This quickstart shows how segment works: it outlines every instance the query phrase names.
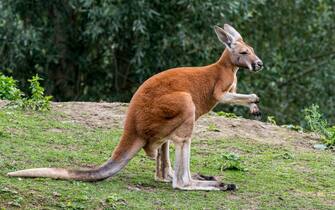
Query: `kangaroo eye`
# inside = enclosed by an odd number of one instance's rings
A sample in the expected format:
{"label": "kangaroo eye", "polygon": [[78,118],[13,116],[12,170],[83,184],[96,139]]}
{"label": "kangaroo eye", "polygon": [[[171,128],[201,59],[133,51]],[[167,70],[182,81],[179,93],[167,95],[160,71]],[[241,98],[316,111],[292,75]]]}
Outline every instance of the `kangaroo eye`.
{"label": "kangaroo eye", "polygon": [[249,53],[247,51],[243,51],[239,53],[243,55],[245,55]]}

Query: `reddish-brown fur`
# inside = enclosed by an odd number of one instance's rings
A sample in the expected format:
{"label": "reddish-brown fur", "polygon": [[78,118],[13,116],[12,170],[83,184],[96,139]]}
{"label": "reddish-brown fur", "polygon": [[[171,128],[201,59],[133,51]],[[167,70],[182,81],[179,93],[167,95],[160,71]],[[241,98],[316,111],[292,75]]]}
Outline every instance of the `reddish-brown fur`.
{"label": "reddish-brown fur", "polygon": [[[129,105],[123,135],[110,160],[96,169],[90,170],[72,170],[53,168],[30,169],[9,173],[9,176],[34,177],[47,177],[63,179],[72,179],[88,181],[95,181],[104,179],[112,176],[124,167],[127,163],[142,147],[148,156],[156,159],[158,164],[156,174],[157,178],[169,181],[173,177],[173,186],[180,189],[227,190],[227,187],[216,181],[195,181],[191,179],[189,169],[189,157],[190,139],[195,121],[202,115],[208,112],[219,102],[231,102],[248,106],[258,101],[257,95],[227,94],[227,92],[236,93],[236,75],[238,67],[245,67],[254,71],[260,69],[262,65],[261,61],[254,53],[253,49],[244,43],[239,33],[229,25],[225,25],[225,29],[217,27],[215,29],[219,39],[227,48],[216,63],[201,67],[183,67],[171,69],[160,73],[150,78],[141,85],[134,95]],[[167,137],[171,138],[176,145],[176,173],[173,175],[168,156],[168,150]],[[252,109],[259,110],[255,104]],[[159,149],[159,155],[156,154]]]}
{"label": "reddish-brown fur", "polygon": [[[158,141],[162,141],[167,136],[182,123],[184,111],[187,113],[188,103],[193,103],[195,106],[196,119],[211,110],[218,102],[222,94],[228,91],[233,83],[235,74],[234,67],[229,61],[229,57],[227,49],[222,55],[218,62],[204,67],[184,67],[171,69],[160,73],[148,79],[137,91],[134,95],[130,103],[126,119],[124,130],[125,134],[131,133],[139,138],[122,138],[136,140],[141,139],[146,141],[145,149],[148,154],[152,153],[150,146]],[[124,154],[117,149],[113,156],[118,159],[117,154]],[[125,145],[119,149],[127,151],[127,146]]]}

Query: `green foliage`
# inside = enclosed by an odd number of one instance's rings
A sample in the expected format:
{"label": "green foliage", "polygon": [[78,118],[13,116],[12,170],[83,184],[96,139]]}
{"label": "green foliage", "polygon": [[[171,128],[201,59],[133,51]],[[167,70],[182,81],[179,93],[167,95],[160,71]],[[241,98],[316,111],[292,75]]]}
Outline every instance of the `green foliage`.
{"label": "green foliage", "polygon": [[2,127],[0,127],[0,136],[1,138],[6,137],[7,137],[11,134],[9,132],[5,131],[6,130]]}
{"label": "green foliage", "polygon": [[[245,41],[251,44],[265,65],[265,70],[255,75],[243,70],[238,73],[239,80],[238,87],[240,92],[255,92],[262,98],[260,107],[266,114],[274,116],[279,124],[301,122],[300,111],[307,103],[322,103],[321,110],[330,121],[334,122],[335,103],[333,89],[335,58],[335,37],[333,32],[335,25],[334,0],[305,1],[297,0],[276,1],[272,0],[234,1],[210,0],[173,0],[168,2],[154,1],[118,1],[106,0],[94,1],[90,0],[48,1],[2,0],[0,4],[0,65],[3,70],[18,79],[27,93],[29,89],[28,78],[37,73],[46,79],[46,90],[59,101],[74,100],[110,100],[128,101],[139,85],[150,76],[168,68],[179,66],[200,66],[215,62],[225,47],[218,42],[212,26],[230,23],[240,31]],[[223,110],[247,116],[246,110],[234,107],[228,107]]]}
{"label": "green foliage", "polygon": [[217,164],[218,164],[221,171],[228,170],[234,170],[243,171],[247,171],[247,169],[242,165],[240,156],[238,154],[234,153],[225,153],[227,154],[222,154],[219,159],[215,160]]}
{"label": "green foliage", "polygon": [[333,126],[328,128],[327,129],[327,130],[329,134],[324,140],[327,146],[331,147],[335,147],[335,126]]}
{"label": "green foliage", "polygon": [[0,73],[0,99],[5,100],[20,100],[23,95],[23,94],[17,87],[16,83],[17,83],[12,77],[8,77]]}
{"label": "green foliage", "polygon": [[119,206],[126,205],[126,201],[118,196],[119,195],[113,194],[111,195],[109,195],[106,199],[106,204],[112,209],[118,209]]}
{"label": "green foliage", "polygon": [[7,105],[13,108],[18,108],[27,110],[44,111],[48,110],[50,107],[50,102],[52,98],[51,96],[44,96],[44,88],[40,84],[41,78],[37,75],[32,77],[32,79],[29,79],[31,96],[29,97],[23,97],[24,95],[17,87],[17,82],[12,77],[8,77],[4,75],[0,74],[0,99],[8,100],[11,102]]}
{"label": "green foliage", "polygon": [[267,122],[274,125],[277,125],[277,123],[274,116],[267,116]]}
{"label": "green foliage", "polygon": [[210,123],[207,129],[208,131],[219,132],[220,132],[219,128],[215,125],[217,124],[212,123],[211,125]]}
{"label": "green foliage", "polygon": [[60,204],[60,207],[64,208],[62,209],[75,210],[81,210],[85,209],[85,206],[77,202],[74,202],[70,201],[65,204]]}
{"label": "green foliage", "polygon": [[315,132],[316,132],[322,135],[328,136],[328,130],[327,132],[328,123],[327,121],[320,112],[319,106],[314,104],[309,107],[304,109],[305,118],[304,116],[304,118],[307,124],[307,128],[312,131]]}
{"label": "green foliage", "polygon": [[39,81],[43,80],[37,75],[35,76],[33,76],[32,79],[30,79],[28,80],[30,84],[31,97],[24,100],[22,106],[25,109],[39,111],[44,111],[49,109],[50,107],[50,102],[52,98],[51,96],[44,96],[44,88],[40,86],[40,85]]}
{"label": "green foliage", "polygon": [[22,200],[23,202],[23,197],[17,196],[15,196],[13,200],[8,203],[10,205],[14,207],[16,207],[20,208],[21,206]]}
{"label": "green foliage", "polygon": [[278,156],[280,157],[280,158],[289,160],[290,159],[294,159],[294,156],[291,154],[287,152],[284,153]]}
{"label": "green foliage", "polygon": [[228,112],[220,111],[215,113],[219,116],[222,116],[228,118],[237,118],[238,116],[236,114]]}
{"label": "green foliage", "polygon": [[304,109],[305,116],[304,120],[305,119],[307,126],[308,129],[321,135],[323,138],[326,145],[330,147],[335,146],[335,126],[329,127],[329,125],[326,119],[325,119],[320,111],[319,106],[313,104],[313,105],[309,107]]}

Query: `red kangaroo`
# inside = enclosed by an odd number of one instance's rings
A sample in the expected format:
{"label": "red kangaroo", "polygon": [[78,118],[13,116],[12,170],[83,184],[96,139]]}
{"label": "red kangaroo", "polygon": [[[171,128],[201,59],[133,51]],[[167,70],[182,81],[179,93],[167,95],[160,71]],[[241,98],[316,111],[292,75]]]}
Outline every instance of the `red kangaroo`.
{"label": "red kangaroo", "polygon": [[[184,190],[235,190],[236,186],[232,184],[225,184],[218,181],[213,177],[200,175],[192,177],[190,171],[190,155],[191,137],[195,122],[199,117],[208,112],[219,103],[242,105],[250,108],[251,113],[258,114],[259,110],[256,104],[260,99],[254,94],[236,94],[237,74],[239,67],[246,68],[253,72],[259,71],[263,66],[262,62],[256,55],[252,47],[246,44],[239,33],[232,26],[225,24],[223,29],[215,25],[214,29],[218,38],[226,47],[219,60],[207,66],[199,67],[183,67],[167,70],[153,76],[143,83],[136,92],[130,102],[124,127],[124,131],[120,141],[109,160],[102,165],[94,169],[35,168],[8,173],[8,176],[17,177],[46,177],[58,179],[89,181],[96,181],[103,180],[112,176],[118,172],[143,148],[148,156],[156,159],[157,166],[155,176],[156,180],[168,182],[172,182],[173,188]],[[175,166],[173,171],[169,158],[169,140],[175,144]]]}

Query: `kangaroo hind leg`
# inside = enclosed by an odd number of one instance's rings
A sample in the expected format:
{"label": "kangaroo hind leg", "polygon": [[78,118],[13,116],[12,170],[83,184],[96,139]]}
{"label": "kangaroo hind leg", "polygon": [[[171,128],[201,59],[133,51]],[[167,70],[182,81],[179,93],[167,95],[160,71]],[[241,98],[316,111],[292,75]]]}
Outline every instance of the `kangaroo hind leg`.
{"label": "kangaroo hind leg", "polygon": [[190,157],[191,135],[193,130],[194,122],[194,115],[189,115],[185,120],[183,124],[175,130],[171,136],[171,138],[175,145],[175,152],[176,156],[175,161],[175,172],[173,178],[173,188],[177,189],[186,190],[207,190],[205,191],[214,190],[235,190],[236,186],[233,184],[226,184],[213,180],[209,181],[205,179],[206,180],[196,180],[192,178],[190,170]]}
{"label": "kangaroo hind leg", "polygon": [[172,168],[171,165],[169,155],[169,141],[166,141],[158,150],[157,156],[156,159],[156,163],[155,180],[165,182],[172,182],[173,174],[174,173]]}

